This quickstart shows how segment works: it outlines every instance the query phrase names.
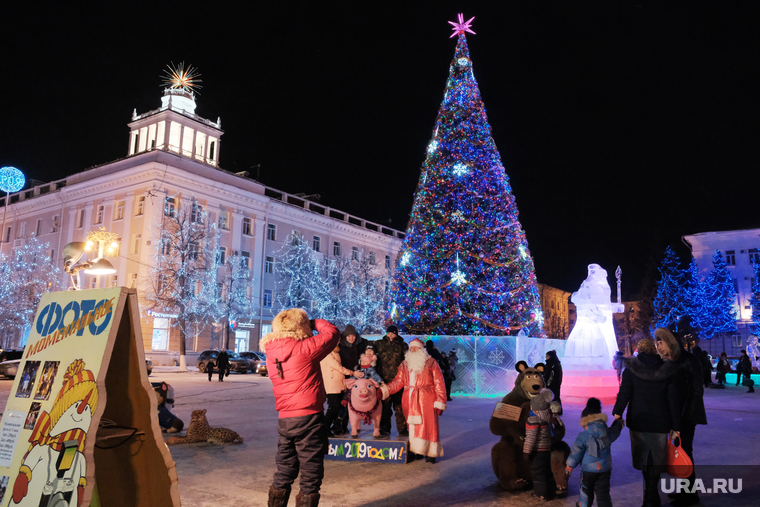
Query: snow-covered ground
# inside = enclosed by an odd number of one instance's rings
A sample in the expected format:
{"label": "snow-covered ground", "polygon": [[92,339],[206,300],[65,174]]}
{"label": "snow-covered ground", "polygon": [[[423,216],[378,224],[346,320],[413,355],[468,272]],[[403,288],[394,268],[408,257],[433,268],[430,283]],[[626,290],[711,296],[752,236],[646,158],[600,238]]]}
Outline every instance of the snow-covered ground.
{"label": "snow-covered ground", "polygon": [[[198,444],[170,447],[177,466],[182,505],[196,507],[215,506],[266,505],[267,492],[273,471],[277,437],[276,426],[277,420],[270,380],[261,376],[232,374],[221,383],[197,372],[175,373],[155,371],[150,381],[166,380],[175,388],[175,413],[188,424],[192,410],[206,408],[210,425],[231,428],[244,436],[245,444],[233,446]],[[405,465],[327,462],[320,506],[442,506],[461,505],[494,506],[510,505],[516,507],[540,504],[530,497],[530,492],[512,493],[501,491],[491,468],[490,449],[499,438],[489,433],[488,424],[496,399],[455,398],[440,421],[445,455],[435,465],[418,461]],[[706,390],[709,425],[697,427],[695,460],[698,465],[753,465],[760,471],[760,445],[758,431],[760,420],[760,394],[746,394],[746,388],[731,386],[724,390]],[[639,507],[642,503],[641,474],[631,467],[629,432],[625,430],[613,447],[612,497],[615,507]],[[563,419],[568,427],[567,441],[571,446],[579,429],[581,405],[566,405]],[[757,505],[744,495],[703,495],[704,505]],[[579,474],[576,469],[570,481],[570,496],[546,503],[551,506],[573,506],[578,499]],[[11,380],[0,380],[0,403],[4,406],[12,384]],[[611,406],[604,406],[604,413],[611,414]],[[296,484],[290,505],[295,504]],[[668,504],[663,494],[663,506]]]}

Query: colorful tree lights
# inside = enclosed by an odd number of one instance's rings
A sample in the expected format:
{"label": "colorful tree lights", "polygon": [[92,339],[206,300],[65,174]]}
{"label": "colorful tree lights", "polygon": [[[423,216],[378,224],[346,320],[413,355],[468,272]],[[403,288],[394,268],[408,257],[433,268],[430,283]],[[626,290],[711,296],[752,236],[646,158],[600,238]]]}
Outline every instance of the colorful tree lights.
{"label": "colorful tree lights", "polygon": [[421,172],[407,233],[392,285],[388,319],[406,333],[462,335],[466,334],[505,335],[526,327],[538,336],[542,327],[540,306],[533,263],[521,225],[509,182],[502,165],[474,76],[464,33],[471,30],[460,14],[459,23],[450,22],[459,36],[444,97]]}

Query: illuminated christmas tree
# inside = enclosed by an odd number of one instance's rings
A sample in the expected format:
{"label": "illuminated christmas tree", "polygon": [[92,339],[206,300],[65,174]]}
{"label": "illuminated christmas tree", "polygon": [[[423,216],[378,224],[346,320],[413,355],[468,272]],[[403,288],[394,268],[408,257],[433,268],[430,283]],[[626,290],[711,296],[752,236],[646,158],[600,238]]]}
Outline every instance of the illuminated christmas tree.
{"label": "illuminated christmas tree", "polygon": [[541,336],[543,321],[533,264],[510,185],[494,141],[474,74],[464,31],[473,33],[460,14],[459,23],[452,23],[458,40],[444,96],[422,168],[408,227],[392,284],[388,320],[396,324],[404,332],[413,334],[484,335],[509,335],[526,328],[532,336]]}
{"label": "illuminated christmas tree", "polygon": [[751,302],[752,322],[749,326],[750,330],[753,334],[760,334],[760,263],[753,263],[754,275],[751,289],[752,293]]}
{"label": "illuminated christmas tree", "polygon": [[654,327],[667,327],[679,321],[686,313],[686,300],[684,290],[684,273],[680,267],[680,260],[671,248],[667,247],[662,263],[659,269],[661,277],[657,284],[657,293],[654,302]]}
{"label": "illuminated christmas tree", "polygon": [[713,257],[713,269],[708,276],[704,286],[705,297],[703,310],[700,321],[701,337],[709,339],[717,333],[729,333],[737,331],[736,320],[737,316],[736,293],[734,282],[722,253],[718,250]]}

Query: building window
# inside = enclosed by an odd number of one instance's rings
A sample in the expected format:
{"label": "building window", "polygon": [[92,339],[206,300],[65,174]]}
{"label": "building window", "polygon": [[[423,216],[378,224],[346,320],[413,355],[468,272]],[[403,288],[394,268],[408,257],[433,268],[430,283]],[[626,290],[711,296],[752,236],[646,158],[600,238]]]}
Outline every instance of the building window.
{"label": "building window", "polygon": [[270,290],[264,290],[263,302],[263,306],[267,308],[271,308],[272,306],[272,291]]}
{"label": "building window", "polygon": [[136,288],[137,282],[138,273],[130,273],[130,287],[132,288]]}
{"label": "building window", "polygon": [[26,222],[22,222],[19,227],[17,238],[25,238],[26,236]]}
{"label": "building window", "polygon": [[110,281],[110,287],[117,287],[118,285],[118,275],[112,275]]}
{"label": "building window", "polygon": [[11,227],[7,227],[5,236],[4,241],[5,243],[9,242],[11,234]]}
{"label": "building window", "polygon": [[268,256],[267,256],[265,260],[265,273],[267,273],[272,274],[274,270],[274,257]]}
{"label": "building window", "polygon": [[41,232],[41,228],[42,220],[40,219],[38,219],[36,224],[35,235],[38,238]]}
{"label": "building window", "polygon": [[242,260],[241,258],[242,267],[246,269],[250,269],[250,253],[242,250],[241,254]]}
{"label": "building window", "polygon": [[161,244],[161,253],[164,255],[169,255],[171,252],[171,237],[167,234],[162,237]]}
{"label": "building window", "polygon": [[[164,212],[165,216],[174,217],[176,212],[176,199],[172,197],[167,197],[165,200],[165,207]],[[138,213],[141,214],[143,213]]]}
{"label": "building window", "polygon": [[337,241],[333,243],[333,255],[336,256],[340,256],[341,254],[341,247],[340,242],[337,242]]}
{"label": "building window", "polygon": [[154,318],[153,321],[152,350],[167,350],[169,342],[169,319],[165,318]]}
{"label": "building window", "polygon": [[370,251],[369,254],[369,264],[374,265],[376,264],[376,254],[374,251]]}
{"label": "building window", "polygon": [[191,210],[191,222],[196,223],[203,224],[203,207],[197,204],[193,204]]}
{"label": "building window", "polygon": [[268,224],[267,231],[267,239],[273,241],[277,240],[276,239],[276,225],[274,224]]}
{"label": "building window", "polygon": [[112,249],[110,257],[114,258],[119,256],[120,254],[121,243],[121,239],[119,236],[116,241],[116,246]]}
{"label": "building window", "polygon": [[58,232],[60,218],[59,220],[59,215],[55,215],[52,220],[52,222],[51,233],[55,233]]}
{"label": "building window", "polygon": [[141,234],[135,234],[133,237],[133,249],[132,253],[135,254],[139,254],[140,252],[141,236]]}
{"label": "building window", "polygon": [[358,261],[360,260],[359,255],[359,251],[358,247],[354,246],[353,248],[352,246],[352,252],[351,259],[354,260]]}
{"label": "building window", "polygon": [[104,214],[105,208],[102,204],[97,207],[96,218],[96,224],[102,224],[104,219]]}
{"label": "building window", "polygon": [[314,251],[316,252],[320,252],[321,238],[318,236],[313,236],[313,241],[312,246]]}
{"label": "building window", "polygon": [[84,210],[80,210],[79,212],[78,225],[77,227],[79,228],[83,228],[84,226],[85,212]]}
{"label": "building window", "polygon": [[390,269],[391,267],[391,259],[390,255],[385,255],[385,267],[386,269]]}
{"label": "building window", "polygon": [[188,256],[190,260],[198,260],[200,256],[198,243],[194,242],[190,242],[188,245]]}
{"label": "building window", "polygon": [[740,334],[733,334],[732,337],[733,346],[736,347],[742,347],[742,338]]}
{"label": "building window", "polygon": [[218,265],[222,265],[225,263],[226,257],[226,247],[219,247],[217,255],[217,261]]}
{"label": "building window", "polygon": [[97,288],[97,278],[96,276],[92,276],[90,282],[90,288],[95,289]]}
{"label": "building window", "polygon": [[301,236],[298,230],[292,230],[291,236],[292,238],[292,245],[295,246],[299,245],[301,242]]}
{"label": "building window", "polygon": [[760,250],[756,248],[752,248],[748,250],[749,254],[749,260],[752,265],[760,263]]}
{"label": "building window", "polygon": [[218,221],[218,225],[219,229],[224,230],[229,230],[229,213],[227,212],[220,212],[219,214]]}
{"label": "building window", "polygon": [[114,217],[114,220],[122,220],[124,215],[124,211],[125,201],[118,201],[117,204]]}
{"label": "building window", "polygon": [[729,250],[727,251],[726,252],[726,261],[727,265],[731,266],[735,266],[736,262],[735,261],[735,250]]}
{"label": "building window", "polygon": [[252,222],[250,218],[244,218],[243,221],[243,229],[242,233],[249,236],[252,235]]}
{"label": "building window", "polygon": [[738,279],[733,279],[733,286],[736,294],[740,293],[739,292],[739,290]]}
{"label": "building window", "polygon": [[145,198],[146,197],[142,196],[138,198],[136,216],[140,216],[143,215],[144,211]]}

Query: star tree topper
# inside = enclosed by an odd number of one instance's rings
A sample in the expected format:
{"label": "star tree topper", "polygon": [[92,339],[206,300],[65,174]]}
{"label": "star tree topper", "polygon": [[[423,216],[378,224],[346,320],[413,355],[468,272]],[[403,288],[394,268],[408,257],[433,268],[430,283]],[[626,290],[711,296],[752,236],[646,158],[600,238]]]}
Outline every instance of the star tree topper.
{"label": "star tree topper", "polygon": [[449,37],[452,38],[457,35],[467,32],[474,34],[476,33],[470,29],[470,25],[474,18],[474,16],[465,22],[463,19],[463,14],[459,13],[458,16],[458,22],[447,22],[453,26],[454,33]]}

